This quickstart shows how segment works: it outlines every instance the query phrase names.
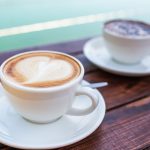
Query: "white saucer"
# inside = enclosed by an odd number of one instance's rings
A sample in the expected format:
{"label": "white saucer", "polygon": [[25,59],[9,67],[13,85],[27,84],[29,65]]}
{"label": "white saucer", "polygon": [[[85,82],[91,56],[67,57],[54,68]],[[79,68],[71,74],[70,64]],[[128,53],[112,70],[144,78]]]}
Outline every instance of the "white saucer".
{"label": "white saucer", "polygon": [[[48,124],[35,124],[27,121],[20,117],[10,105],[6,99],[6,98],[3,93],[1,87],[0,92],[0,143],[2,143],[8,145],[12,147],[26,149],[48,149],[57,148],[69,145],[79,141],[90,135],[92,133],[98,128],[102,121],[104,117],[106,108],[105,107],[105,103],[103,98],[101,94],[97,91],[99,98],[100,102],[96,110],[90,114],[86,116],[78,116],[78,117],[66,115],[61,118],[55,122]],[[87,97],[83,96],[79,96],[81,97],[77,97],[77,101],[76,101],[75,105],[79,107],[85,107],[85,106],[90,104]]]}
{"label": "white saucer", "polygon": [[150,75],[150,56],[146,57],[142,62],[138,64],[130,65],[122,64],[117,62],[112,59],[111,58],[108,52],[107,53],[107,48],[106,48],[103,40],[102,37],[99,37],[92,39],[87,42],[84,46],[84,53],[87,58],[94,64],[98,66],[100,68],[111,73],[127,76],[141,76]]}

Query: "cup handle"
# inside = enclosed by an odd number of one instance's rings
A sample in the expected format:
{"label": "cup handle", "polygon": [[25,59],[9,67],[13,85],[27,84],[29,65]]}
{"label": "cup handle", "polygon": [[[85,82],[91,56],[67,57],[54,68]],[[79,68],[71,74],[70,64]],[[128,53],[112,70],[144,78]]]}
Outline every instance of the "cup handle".
{"label": "cup handle", "polygon": [[98,105],[99,101],[99,97],[96,91],[95,90],[88,87],[83,87],[81,86],[77,89],[76,96],[85,95],[89,97],[92,103],[91,104],[91,105],[86,108],[82,109],[78,108],[76,108],[72,106],[67,113],[68,115],[79,116],[87,115],[95,110]]}

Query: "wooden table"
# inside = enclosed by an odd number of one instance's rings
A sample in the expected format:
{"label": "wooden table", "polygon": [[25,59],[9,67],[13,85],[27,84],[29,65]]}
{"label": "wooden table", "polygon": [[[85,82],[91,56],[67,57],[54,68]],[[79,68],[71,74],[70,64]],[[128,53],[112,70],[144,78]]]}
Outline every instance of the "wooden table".
{"label": "wooden table", "polygon": [[[25,51],[46,49],[47,50],[54,50],[68,53],[74,56],[80,60],[83,64],[85,68],[85,75],[84,79],[90,82],[96,82],[107,81],[109,84],[109,86],[99,89],[99,90],[103,95],[105,99],[107,108],[107,112],[105,118],[103,122],[97,130],[91,135],[85,139],[77,143],[64,148],[60,148],[60,150],[66,150],[64,149],[71,150],[134,150],[142,149],[150,150],[150,76],[144,77],[125,77],[111,74],[99,69],[87,60],[83,54],[82,50],[84,43],[89,39],[80,40],[71,42],[35,47],[19,50],[11,52],[4,53],[0,55],[0,64],[7,58],[17,53]],[[0,148],[4,150],[13,149],[4,145],[0,145]]]}

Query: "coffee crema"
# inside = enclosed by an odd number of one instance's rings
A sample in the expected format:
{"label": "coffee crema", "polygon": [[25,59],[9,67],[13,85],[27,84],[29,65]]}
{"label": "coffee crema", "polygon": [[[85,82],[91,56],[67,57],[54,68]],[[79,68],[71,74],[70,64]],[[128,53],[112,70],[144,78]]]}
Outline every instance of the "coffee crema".
{"label": "coffee crema", "polygon": [[61,54],[46,52],[34,52],[32,53],[26,53],[19,56],[13,58],[6,63],[4,67],[3,72],[5,76],[7,79],[12,81],[23,86],[32,87],[49,87],[62,85],[78,77],[80,74],[81,69],[79,65],[76,61],[69,57],[65,55]]}
{"label": "coffee crema", "polygon": [[150,36],[150,24],[144,23],[144,22],[129,20],[114,20],[110,21],[109,20],[106,24],[105,22],[105,30],[111,33],[116,35],[120,35],[122,36],[136,38],[141,37]]}

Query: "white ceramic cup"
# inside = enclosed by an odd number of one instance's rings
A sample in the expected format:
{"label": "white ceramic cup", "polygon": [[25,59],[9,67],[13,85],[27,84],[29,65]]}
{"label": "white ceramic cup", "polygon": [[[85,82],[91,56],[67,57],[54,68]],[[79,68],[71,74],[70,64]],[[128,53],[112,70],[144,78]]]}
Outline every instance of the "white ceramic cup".
{"label": "white ceramic cup", "polygon": [[[75,58],[69,55],[63,53],[50,51],[46,51],[46,52],[53,53],[57,53],[61,55],[65,55],[69,57],[78,63],[81,69],[81,73],[78,77],[63,85],[53,87],[43,88],[38,88],[28,87],[22,86],[11,81],[6,78],[3,73],[3,69],[5,65],[9,60],[13,59],[17,56],[27,54],[25,53],[19,54],[12,57],[6,60],[1,66],[0,71],[0,75],[2,86],[3,87],[7,97],[10,102],[15,109],[20,115],[29,120],[33,122],[40,123],[46,123],[51,122],[56,120],[65,114],[78,116],[82,115],[86,115],[94,111],[98,104],[99,100],[98,96],[95,90],[88,87],[84,87],[80,84],[83,79],[84,73],[84,68],[82,64]],[[73,105],[74,99],[75,101],[75,96],[79,96],[81,95],[85,95],[89,97],[91,101],[91,105],[88,107],[83,109],[75,108]],[[33,53],[44,52],[42,51],[35,51],[31,52],[27,52],[29,53]]]}
{"label": "white ceramic cup", "polygon": [[[109,30],[105,29],[105,25],[104,26],[103,31],[103,35],[108,52],[109,52],[113,59],[121,63],[129,64],[133,64],[138,63],[143,60],[143,58],[150,54],[150,36],[140,37],[131,37],[123,36],[111,33]],[[106,24],[112,21],[109,21],[105,23]],[[138,24],[138,21],[137,22]]]}

